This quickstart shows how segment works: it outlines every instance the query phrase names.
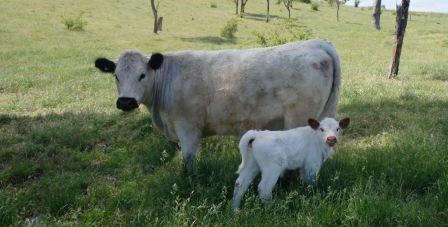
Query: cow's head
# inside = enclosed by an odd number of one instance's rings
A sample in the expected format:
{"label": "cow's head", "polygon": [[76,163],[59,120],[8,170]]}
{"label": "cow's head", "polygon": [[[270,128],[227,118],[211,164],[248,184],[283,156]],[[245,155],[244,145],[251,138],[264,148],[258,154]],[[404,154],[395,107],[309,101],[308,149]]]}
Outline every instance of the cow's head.
{"label": "cow's head", "polygon": [[117,108],[127,112],[138,107],[149,96],[148,92],[155,75],[155,71],[160,68],[163,62],[163,55],[159,53],[152,54],[150,58],[146,57],[138,51],[126,51],[119,57],[118,61],[115,62],[105,58],[98,58],[95,62],[95,66],[104,73],[109,73],[115,76],[119,97],[116,103]]}
{"label": "cow's head", "polygon": [[309,126],[317,132],[322,139],[328,146],[333,147],[338,141],[339,136],[341,132],[341,130],[347,128],[350,122],[350,118],[345,118],[338,122],[335,119],[331,118],[325,118],[320,122],[314,119],[309,119],[308,122]]}

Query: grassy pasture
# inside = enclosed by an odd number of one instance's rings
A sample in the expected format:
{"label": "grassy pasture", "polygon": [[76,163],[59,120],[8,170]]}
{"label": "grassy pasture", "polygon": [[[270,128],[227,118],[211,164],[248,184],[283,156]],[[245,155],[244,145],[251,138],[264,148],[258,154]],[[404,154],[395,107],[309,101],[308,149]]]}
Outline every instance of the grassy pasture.
{"label": "grassy pasture", "polygon": [[[164,0],[159,7],[164,18],[164,31],[157,35],[152,34],[152,18],[148,0],[58,0],[1,0],[0,8],[0,226],[23,225],[31,222],[42,225],[211,225],[215,226],[230,225],[284,226],[288,225],[327,226],[341,225],[356,226],[447,226],[448,220],[448,15],[423,13],[413,14],[406,33],[398,80],[388,80],[386,75],[391,53],[395,18],[389,10],[382,14],[382,32],[375,32],[370,23],[370,10],[342,7],[340,14],[340,23],[336,22],[335,9],[323,4],[315,12],[306,4],[297,4],[292,13],[292,23],[309,28],[312,37],[328,38],[336,45],[342,60],[343,78],[339,115],[352,117],[352,125],[346,132],[334,158],[326,163],[321,171],[318,188],[310,188],[297,181],[298,173],[290,173],[280,180],[275,190],[273,203],[266,208],[257,198],[256,187],[252,186],[239,213],[233,214],[229,206],[236,170],[240,160],[236,137],[215,137],[204,140],[195,172],[188,176],[181,174],[181,159],[176,146],[168,142],[151,124],[150,116],[144,108],[125,115],[115,108],[116,90],[113,78],[99,73],[93,66],[94,59],[100,55],[115,59],[122,50],[136,48],[146,52],[192,49],[217,49],[258,47],[254,33],[273,32],[287,19],[287,12],[281,4],[271,6],[271,24],[264,23],[264,1],[249,1],[246,7],[247,17],[238,20],[238,31],[234,40],[222,39],[219,34],[226,21],[234,17],[233,1],[197,0]],[[87,22],[84,31],[68,31],[62,18],[80,16]]]}

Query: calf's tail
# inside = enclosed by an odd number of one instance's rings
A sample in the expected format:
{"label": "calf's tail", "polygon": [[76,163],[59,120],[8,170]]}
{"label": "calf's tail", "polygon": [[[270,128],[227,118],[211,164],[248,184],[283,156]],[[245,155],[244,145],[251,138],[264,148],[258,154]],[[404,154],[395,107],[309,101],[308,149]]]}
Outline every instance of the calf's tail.
{"label": "calf's tail", "polygon": [[252,149],[252,145],[256,138],[256,131],[252,130],[250,130],[243,135],[239,143],[239,148],[242,160],[241,164],[239,166],[237,173],[239,174],[241,170],[242,170],[249,159],[253,158],[251,153],[250,152]]}

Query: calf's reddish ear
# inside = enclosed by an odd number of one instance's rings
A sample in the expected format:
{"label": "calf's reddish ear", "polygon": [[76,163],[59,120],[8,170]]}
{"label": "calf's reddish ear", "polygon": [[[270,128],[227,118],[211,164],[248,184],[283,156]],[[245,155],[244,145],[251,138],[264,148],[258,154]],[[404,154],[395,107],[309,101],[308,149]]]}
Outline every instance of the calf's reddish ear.
{"label": "calf's reddish ear", "polygon": [[350,118],[345,118],[341,120],[340,120],[339,124],[340,128],[344,129],[348,127],[350,122]]}
{"label": "calf's reddish ear", "polygon": [[309,120],[308,118],[308,123],[310,127],[316,130],[320,125],[319,121],[316,120],[312,118],[310,118]]}

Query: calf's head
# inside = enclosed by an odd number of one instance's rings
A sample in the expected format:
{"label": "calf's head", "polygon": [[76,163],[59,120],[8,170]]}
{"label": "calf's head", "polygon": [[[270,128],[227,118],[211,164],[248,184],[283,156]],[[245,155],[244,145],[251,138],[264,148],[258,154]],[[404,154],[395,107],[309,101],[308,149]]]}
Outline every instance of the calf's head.
{"label": "calf's head", "polygon": [[155,53],[149,58],[136,51],[124,51],[116,62],[105,58],[97,58],[94,65],[101,71],[105,73],[109,73],[115,76],[119,96],[116,103],[117,108],[127,112],[138,107],[150,95],[149,90],[153,82],[156,70],[160,68],[163,62],[163,55],[159,53]]}
{"label": "calf's head", "polygon": [[309,126],[317,132],[318,134],[327,145],[331,147],[335,146],[338,141],[339,136],[341,132],[341,130],[347,128],[350,122],[350,118],[345,118],[338,122],[335,119],[331,118],[325,118],[320,122],[314,119],[309,119],[308,122]]}

